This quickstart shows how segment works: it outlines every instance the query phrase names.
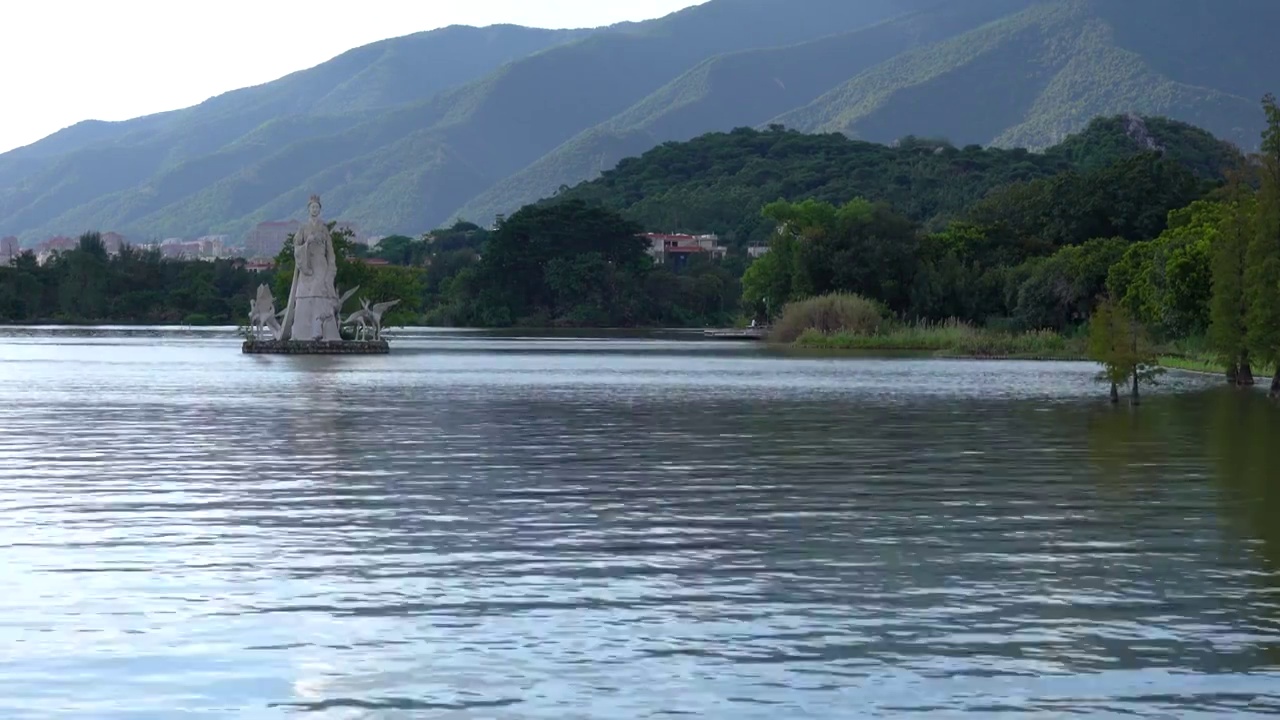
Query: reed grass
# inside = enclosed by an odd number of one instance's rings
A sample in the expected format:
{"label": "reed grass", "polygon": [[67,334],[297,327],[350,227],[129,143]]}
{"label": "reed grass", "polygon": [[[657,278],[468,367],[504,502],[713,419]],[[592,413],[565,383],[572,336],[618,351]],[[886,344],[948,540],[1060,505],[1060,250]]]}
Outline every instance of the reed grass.
{"label": "reed grass", "polygon": [[941,322],[920,322],[882,326],[879,331],[871,333],[853,333],[847,332],[827,333],[811,330],[802,333],[796,341],[796,346],[813,349],[844,350],[917,351],[946,355],[972,357],[1033,357],[1049,359],[1082,359],[1086,356],[1083,342],[1052,331],[1039,331],[1019,333],[982,329],[961,321],[953,319]]}
{"label": "reed grass", "polygon": [[[1046,360],[1088,360],[1087,343],[1083,334],[1066,335],[1050,330],[1021,332],[979,327],[961,320],[900,322],[889,319],[880,304],[852,294],[831,294],[789,304],[771,332],[769,342],[787,344],[803,349],[843,351],[922,352],[944,357],[1041,359]],[[1173,369],[1225,375],[1225,367],[1203,337],[1191,337],[1167,343],[1158,348],[1159,365]],[[1276,368],[1263,364],[1255,364],[1252,369],[1256,378],[1272,377]]]}
{"label": "reed grass", "polygon": [[805,333],[817,333],[823,336],[847,335],[856,336],[877,333],[885,323],[885,312],[882,305],[852,293],[833,293],[787,304],[770,331],[769,341],[776,343],[796,343]]}

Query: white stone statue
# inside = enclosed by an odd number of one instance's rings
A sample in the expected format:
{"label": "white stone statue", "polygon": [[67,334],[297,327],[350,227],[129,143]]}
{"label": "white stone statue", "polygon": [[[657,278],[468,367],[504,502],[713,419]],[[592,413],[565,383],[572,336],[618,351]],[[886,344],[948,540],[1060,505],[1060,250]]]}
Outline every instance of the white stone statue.
{"label": "white stone statue", "polygon": [[385,312],[401,302],[397,299],[391,301],[375,304],[370,308],[365,304],[373,318],[374,334],[374,341],[381,340],[381,332],[382,326],[381,319]]}
{"label": "white stone statue", "polygon": [[349,299],[359,290],[359,286],[357,286],[344,293],[336,300],[333,312],[334,312],[335,321],[338,325],[339,329],[343,325],[341,317],[342,308]]}
{"label": "white stone statue", "polygon": [[361,340],[365,339],[366,332],[374,326],[374,320],[372,312],[369,310],[367,300],[362,300],[363,307],[347,317],[343,324],[356,326],[355,335],[356,340]]}
{"label": "white stone statue", "polygon": [[381,319],[385,312],[399,303],[399,299],[371,305],[367,299],[361,298],[362,308],[354,312],[346,318],[343,324],[356,326],[356,339],[364,339],[370,330],[373,334],[372,339],[376,341],[381,340]]}
{"label": "white stone statue", "polygon": [[266,284],[260,284],[257,290],[256,298],[250,300],[250,329],[255,340],[260,340],[262,330],[270,330],[273,337],[279,337],[281,329],[274,306],[274,299],[270,290]]}
{"label": "white stone statue", "polygon": [[289,299],[280,340],[314,340],[341,341],[336,307],[340,301],[335,285],[337,266],[331,234],[326,224],[320,218],[321,204],[318,196],[312,195],[308,204],[309,218],[294,235],[293,244],[295,267]]}

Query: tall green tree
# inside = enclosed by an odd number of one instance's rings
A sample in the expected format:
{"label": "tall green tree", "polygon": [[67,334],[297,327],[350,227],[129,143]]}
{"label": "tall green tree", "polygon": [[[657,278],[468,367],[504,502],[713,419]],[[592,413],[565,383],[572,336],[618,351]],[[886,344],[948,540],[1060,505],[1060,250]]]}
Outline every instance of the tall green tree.
{"label": "tall green tree", "polygon": [[1251,386],[1255,382],[1249,353],[1247,317],[1249,313],[1246,290],[1247,257],[1252,238],[1256,234],[1255,223],[1257,200],[1253,189],[1247,182],[1247,165],[1230,173],[1225,191],[1224,208],[1216,240],[1211,247],[1212,294],[1210,304],[1209,340],[1226,368],[1229,379],[1241,386]]}
{"label": "tall green tree", "polygon": [[811,199],[796,203],[778,201],[763,208],[764,216],[776,222],[777,228],[768,260],[762,257],[744,279],[745,300],[749,306],[766,296],[777,310],[786,303],[832,292],[850,292],[879,300],[895,311],[904,311],[910,305],[914,279],[918,268],[920,240],[916,227],[911,221],[893,212],[887,205],[855,198],[840,206]]}
{"label": "tall green tree", "polygon": [[1226,210],[1224,203],[1201,200],[1169,213],[1168,226],[1157,238],[1132,244],[1112,267],[1108,277],[1108,288],[1134,317],[1164,337],[1183,337],[1202,334],[1209,325],[1209,306],[1212,290],[1211,257]]}
{"label": "tall green tree", "polygon": [[503,221],[490,237],[474,273],[465,286],[474,323],[488,326],[564,324],[587,324],[632,325],[643,320],[639,299],[643,296],[643,275],[652,267],[639,226],[606,209],[589,206],[579,200],[525,208]]}
{"label": "tall green tree", "polygon": [[1161,371],[1157,366],[1157,360],[1142,325],[1130,315],[1123,304],[1106,297],[1099,302],[1090,321],[1088,345],[1089,358],[1103,365],[1102,379],[1110,383],[1112,403],[1119,403],[1119,384],[1131,382],[1131,404],[1139,404],[1139,386],[1141,382],[1152,382]]}
{"label": "tall green tree", "polygon": [[1249,307],[1247,318],[1247,340],[1253,357],[1278,367],[1270,388],[1272,397],[1280,398],[1280,109],[1273,95],[1268,94],[1262,101],[1268,124],[1263,133],[1259,166],[1260,185],[1258,196],[1255,227],[1247,253],[1247,267],[1245,275],[1245,294]]}

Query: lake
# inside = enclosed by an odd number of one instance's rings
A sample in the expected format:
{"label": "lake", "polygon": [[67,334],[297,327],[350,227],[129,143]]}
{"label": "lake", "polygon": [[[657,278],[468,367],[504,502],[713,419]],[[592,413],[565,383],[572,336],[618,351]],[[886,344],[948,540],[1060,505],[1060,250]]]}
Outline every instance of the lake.
{"label": "lake", "polygon": [[399,718],[618,719],[687,715],[724,720],[799,718],[1268,717],[1280,709],[1280,407],[1205,376],[1172,373],[1135,408],[1110,406],[1090,364],[802,356],[682,333],[529,336],[461,331],[398,331],[389,356],[243,356],[232,330],[4,328],[0,338],[0,718],[25,719]]}

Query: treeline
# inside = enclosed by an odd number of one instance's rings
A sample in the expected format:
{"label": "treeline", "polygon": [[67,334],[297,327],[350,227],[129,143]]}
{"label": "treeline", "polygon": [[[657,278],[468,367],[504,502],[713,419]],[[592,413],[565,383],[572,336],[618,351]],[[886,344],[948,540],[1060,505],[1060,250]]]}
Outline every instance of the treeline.
{"label": "treeline", "polygon": [[749,267],[743,280],[745,301],[754,312],[771,314],[789,301],[831,292],[851,292],[880,301],[899,316],[937,320],[956,318],[983,324],[999,323],[1018,330],[1065,329],[1088,319],[1094,300],[1104,291],[1111,268],[1125,257],[1131,245],[1172,232],[1180,237],[1196,219],[1197,208],[1182,210],[1208,194],[1214,186],[1175,161],[1155,152],[1135,155],[1108,166],[1084,172],[1071,171],[996,190],[938,232],[930,232],[886,204],[856,198],[839,206],[815,200],[799,202],[778,201],[765,207],[762,213],[776,228],[769,253]]}
{"label": "treeline", "polygon": [[[789,302],[831,293],[852,293],[878,301],[901,318],[940,320],[951,318],[1018,331],[1052,330],[1072,333],[1096,319],[1092,348],[1122,378],[1134,378],[1151,368],[1151,343],[1200,337],[1235,381],[1252,385],[1255,364],[1280,369],[1280,110],[1270,95],[1262,102],[1269,122],[1259,154],[1241,158],[1214,183],[1163,152],[1145,152],[1110,164],[1009,185],[988,195],[942,229],[931,233],[885,204],[856,198],[840,205],[814,200],[770,203],[761,214],[776,227],[769,253],[748,268],[743,279],[745,305],[760,316],[774,316]],[[1280,394],[1279,371],[1271,389]]]}
{"label": "treeline", "polygon": [[8,267],[0,267],[0,322],[38,323],[214,324],[242,322],[258,284],[271,281],[271,274],[247,271],[241,261],[225,260],[184,262],[163,258],[159,250],[122,247],[117,255],[109,255],[98,233],[83,234],[76,249],[53,254],[42,266],[33,253],[26,252],[14,257]]}
{"label": "treeline", "polygon": [[[1082,332],[1104,297],[1152,339],[1204,338],[1239,378],[1256,364],[1272,365],[1280,354],[1280,143],[1274,99],[1263,102],[1272,121],[1260,155],[1248,158],[1196,128],[1171,121],[1127,117],[1102,119],[1046,153],[953,147],[942,141],[909,138],[893,147],[773,129],[736,131],[663,146],[593,181],[521,210],[489,230],[463,221],[417,238],[395,235],[371,251],[335,233],[341,290],[361,285],[360,297],[402,300],[389,322],[485,327],[704,326],[775,317],[787,303],[829,293],[854,293],[878,302],[901,321],[959,321],[1004,331]],[[133,249],[109,258],[92,233],[73,251],[57,254],[43,267],[27,254],[0,271],[0,321],[242,322],[257,283],[270,282],[280,303],[287,294],[293,265],[289,246],[281,249],[275,274],[251,273],[234,261],[178,262]],[[733,247],[725,260],[694,256],[679,266],[653,261],[640,234],[645,231],[723,231]],[[751,262],[745,244],[767,240],[770,252]],[[354,262],[365,255],[387,260],[391,268]]]}
{"label": "treeline", "polygon": [[[109,254],[97,232],[82,234],[75,249],[54,253],[41,265],[30,251],[15,256],[8,267],[0,267],[0,322],[89,324],[100,323],[175,325],[246,325],[250,299],[255,297],[259,283],[272,288],[279,309],[286,304],[294,270],[290,243],[285,243],[274,270],[250,271],[242,259],[192,260],[165,259],[159,250],[122,246],[117,254]],[[416,323],[421,311],[423,271],[419,268],[372,266],[355,261],[359,251],[346,234],[334,231],[333,237],[338,263],[338,286],[344,289],[360,286],[359,296],[376,301],[400,297],[403,301],[384,318],[390,324]]]}
{"label": "treeline", "polygon": [[520,326],[529,327],[565,326],[576,327],[695,326],[731,323],[740,313],[740,279],[745,258],[718,263],[696,256],[679,269],[652,261],[640,226],[625,220],[612,211],[572,200],[543,206],[528,206],[499,224],[487,237],[479,254],[468,248],[444,249],[430,257],[426,292],[432,305],[425,319],[431,324],[492,327]]}
{"label": "treeline", "polygon": [[958,148],[943,139],[907,137],[891,146],[852,140],[838,134],[811,135],[776,127],[763,131],[742,128],[726,133],[711,133],[684,143],[667,143],[636,158],[628,158],[596,180],[565,190],[544,203],[576,199],[619,212],[624,218],[658,231],[716,232],[738,246],[767,241],[775,228],[769,218],[760,216],[760,207],[780,198],[792,201],[812,200],[840,205],[857,196],[880,204],[934,232],[966,214],[993,191],[1012,185],[1071,174],[1077,178],[1106,168],[1142,152],[1153,151],[1197,178],[1216,180],[1241,157],[1237,150],[1197,127],[1166,119],[1119,116],[1095,119],[1086,129],[1039,154],[1022,149],[983,148],[975,145]]}
{"label": "treeline", "polygon": [[[341,292],[359,286],[356,298],[403,300],[383,320],[389,325],[421,324],[493,327],[705,326],[732,323],[740,313],[740,283],[745,257],[717,263],[697,256],[680,268],[653,263],[639,227],[606,210],[571,202],[548,207],[529,206],[491,231],[463,222],[416,239],[403,236],[387,237],[372,251],[336,230],[332,236],[338,263],[336,284]],[[267,283],[282,308],[290,289],[294,261],[290,242],[280,249],[274,271],[252,272],[240,260],[188,261],[162,258],[159,251],[123,247],[118,255],[109,256],[97,232],[85,234],[74,250],[55,253],[41,266],[31,252],[21,254],[7,267],[0,267],[0,322],[39,323],[204,324],[244,324],[258,284]],[[377,266],[358,261],[371,256],[392,264]]]}

